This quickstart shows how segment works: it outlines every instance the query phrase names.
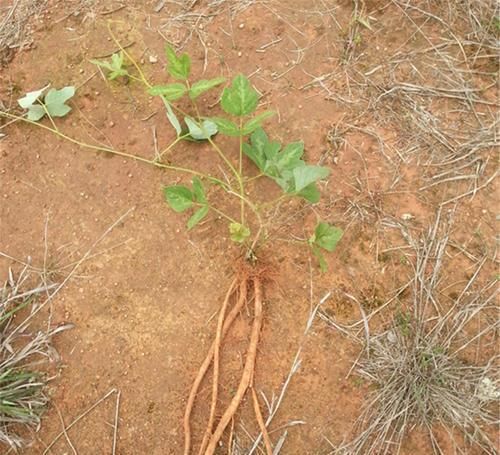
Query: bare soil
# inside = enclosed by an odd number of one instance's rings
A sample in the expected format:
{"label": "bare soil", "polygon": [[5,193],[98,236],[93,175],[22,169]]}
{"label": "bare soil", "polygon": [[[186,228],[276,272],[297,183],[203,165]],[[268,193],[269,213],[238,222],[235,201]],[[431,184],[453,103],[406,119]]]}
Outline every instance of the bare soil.
{"label": "bare soil", "polygon": [[[430,181],[429,148],[411,152],[412,135],[417,133],[399,94],[377,106],[373,100],[395,85],[393,78],[427,86],[440,85],[423,52],[448,34],[443,24],[410,11],[404,12],[396,2],[364,2],[364,17],[370,17],[371,30],[357,22],[354,43],[350,43],[353,2],[296,0],[284,2],[236,2],[231,14],[225,2],[210,9],[214,16],[200,17],[195,25],[167,22],[180,11],[174,2],[166,2],[161,12],[154,12],[158,2],[99,2],[83,4],[51,1],[42,15],[33,19],[35,31],[31,48],[18,53],[1,71],[1,101],[15,110],[15,99],[50,82],[53,86],[76,85],[72,114],[57,123],[69,136],[112,143],[116,149],[152,158],[154,130],[161,145],[175,138],[159,104],[131,80],[127,85],[106,82],[88,60],[118,51],[107,30],[108,20],[117,37],[142,64],[149,77],[158,83],[166,80],[163,47],[166,39],[183,44],[193,58],[194,77],[201,77],[207,48],[205,78],[218,75],[251,74],[251,81],[262,94],[261,104],[278,110],[278,118],[269,123],[269,132],[284,141],[304,140],[308,161],[330,165],[332,173],[319,205],[305,213],[302,203],[293,202],[296,215],[287,220],[288,207],[277,213],[277,222],[283,223],[283,238],[310,232],[319,217],[343,228],[346,234],[334,254],[328,255],[329,273],[319,274],[315,260],[303,249],[286,242],[275,242],[262,253],[275,264],[275,277],[265,290],[264,324],[256,367],[256,387],[270,397],[279,393],[300,343],[304,342],[300,371],[294,376],[272,427],[272,438],[275,443],[289,421],[301,421],[288,429],[283,454],[327,454],[350,433],[371,386],[349,372],[362,348],[318,317],[304,341],[302,336],[311,310],[328,291],[332,292],[322,311],[344,323],[360,320],[359,308],[344,293],[353,294],[368,312],[390,299],[411,274],[401,233],[390,224],[402,224],[418,234],[428,228],[439,203],[469,190],[469,181],[454,181],[422,190]],[[47,263],[55,281],[66,275],[63,266],[78,260],[104,231],[127,210],[134,209],[97,249],[100,254],[87,260],[52,305],[54,323],[72,322],[77,326],[54,340],[63,362],[50,386],[51,403],[33,443],[23,454],[40,454],[62,429],[55,405],[69,423],[114,387],[121,392],[117,454],[182,454],[182,419],[187,394],[196,371],[212,341],[218,308],[228,287],[239,250],[229,243],[225,223],[213,217],[191,232],[184,230],[185,218],[168,210],[160,188],[185,178],[122,158],[89,152],[41,130],[18,122],[1,131],[8,135],[0,141],[0,251],[40,267],[44,264],[45,223],[48,218]],[[477,258],[495,243],[497,201],[496,181],[461,201],[456,216],[456,242]],[[111,453],[115,402],[110,397],[67,433],[80,455]],[[221,401],[228,402],[241,372],[252,319],[245,312],[224,342]],[[175,153],[176,163],[218,172],[218,164],[208,146],[182,143]],[[460,130],[461,115],[453,111],[462,101],[438,95],[428,101],[430,110]],[[484,100],[496,101],[490,59],[481,59],[472,80]],[[210,403],[210,385],[205,383],[194,412],[195,443],[201,438]],[[243,444],[249,444],[241,425],[253,436],[258,431],[248,399],[234,427]],[[403,454],[431,453],[432,447],[424,432],[417,432],[404,444]],[[470,264],[448,271],[449,283],[464,281]],[[479,187],[496,169],[495,158],[486,161]],[[71,453],[64,436],[53,446],[51,454]],[[494,107],[478,103],[475,108],[486,124]],[[0,277],[17,262],[0,257]],[[376,322],[381,326],[393,320],[389,311]],[[190,12],[203,11],[206,1],[195,4]],[[275,191],[271,184],[263,184],[262,195]],[[232,150],[231,139],[220,142]],[[207,95],[206,106],[217,100]],[[400,53],[402,63],[392,63]],[[428,2],[414,2],[423,8]]]}

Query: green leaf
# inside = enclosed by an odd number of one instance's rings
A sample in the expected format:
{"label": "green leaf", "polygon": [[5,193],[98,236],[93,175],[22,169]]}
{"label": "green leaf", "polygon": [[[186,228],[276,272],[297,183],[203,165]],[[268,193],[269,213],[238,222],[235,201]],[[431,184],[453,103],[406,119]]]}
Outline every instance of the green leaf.
{"label": "green leaf", "polygon": [[259,97],[257,92],[251,85],[248,79],[244,75],[240,74],[233,79],[231,86],[224,89],[221,101],[221,106],[226,113],[238,116],[248,115],[256,109]]}
{"label": "green leaf", "polygon": [[184,84],[180,83],[171,83],[173,84],[162,85],[158,85],[151,87],[148,91],[149,94],[153,96],[163,96],[169,101],[174,101],[179,99],[184,96],[187,92],[187,88]]}
{"label": "green leaf", "polygon": [[231,240],[237,243],[243,243],[250,235],[250,229],[247,227],[239,223],[231,223],[229,226],[230,236]]}
{"label": "green leaf", "polygon": [[49,90],[45,96],[44,103],[46,108],[48,112],[51,117],[62,117],[66,115],[71,111],[71,107],[65,104],[68,100],[74,96],[75,92],[75,87],[71,86],[67,86],[59,90],[53,88]]}
{"label": "green leaf", "polygon": [[305,165],[300,167],[296,167],[293,171],[294,180],[295,184],[295,191],[299,192],[305,188],[312,183],[313,183],[328,176],[330,172],[328,168],[324,167],[308,165]]}
{"label": "green leaf", "polygon": [[214,122],[217,126],[219,131],[223,134],[230,136],[240,136],[240,131],[238,126],[233,122],[227,119],[218,117],[213,117],[209,119]]}
{"label": "green leaf", "polygon": [[196,225],[208,214],[209,210],[209,206],[205,205],[196,211],[194,213],[189,219],[187,223],[188,230],[190,230]]}
{"label": "green leaf", "polygon": [[167,113],[166,114],[169,121],[176,131],[178,137],[179,136],[180,136],[182,132],[182,128],[180,123],[177,117],[173,111],[168,101],[164,100],[164,102],[166,109]]}
{"label": "green leaf", "polygon": [[187,80],[189,76],[190,72],[191,62],[190,57],[185,53],[177,56],[174,50],[171,46],[167,44],[165,48],[165,51],[168,63],[167,70],[172,77],[179,80]]}
{"label": "green leaf", "polygon": [[189,131],[191,137],[196,140],[205,140],[213,136],[218,132],[217,125],[212,121],[208,119],[204,120],[201,124],[197,123],[196,121],[189,117],[185,117],[185,121]]}
{"label": "green leaf", "polygon": [[243,127],[242,134],[245,135],[250,134],[258,128],[260,127],[263,121],[275,115],[277,113],[273,111],[266,111],[256,116],[252,119],[245,123]]}
{"label": "green leaf", "polygon": [[301,158],[304,152],[304,146],[303,142],[295,142],[286,145],[282,152],[278,155],[277,164],[280,170],[292,170],[299,166],[303,165]]}
{"label": "green leaf", "polygon": [[27,119],[33,121],[37,121],[44,117],[46,113],[46,112],[42,105],[33,105],[28,108]]}
{"label": "green leaf", "polygon": [[328,266],[323,254],[320,249],[320,248],[315,245],[312,245],[312,251],[315,256],[318,260],[321,272],[324,273],[328,270]]}
{"label": "green leaf", "polygon": [[24,109],[27,109],[35,103],[39,98],[46,88],[48,88],[48,84],[47,86],[39,90],[34,90],[36,91],[29,92],[23,97],[17,100],[19,105]]}
{"label": "green leaf", "polygon": [[309,202],[314,204],[320,201],[320,192],[315,183],[312,183],[297,193],[297,196],[301,197],[305,199]]}
{"label": "green leaf", "polygon": [[110,62],[105,60],[101,60],[91,59],[90,62],[100,67],[107,69],[110,73],[106,76],[110,80],[115,79],[120,76],[128,76],[128,71],[123,67],[124,61],[124,57],[123,52],[112,54]]}
{"label": "green leaf", "polygon": [[243,146],[243,150],[244,154],[250,158],[257,166],[263,173],[267,162],[266,155],[264,150],[267,144],[269,143],[267,135],[262,128],[259,128],[255,131],[254,131],[250,138],[250,144],[244,143]]}
{"label": "green leaf", "polygon": [[190,189],[184,186],[180,185],[170,186],[164,187],[164,195],[168,203],[173,210],[179,213],[184,211],[190,208],[193,204],[194,196]]}
{"label": "green leaf", "polygon": [[220,77],[209,80],[201,80],[193,84],[189,91],[189,95],[191,99],[195,99],[202,94],[207,91],[225,82],[225,78]]}
{"label": "green leaf", "polygon": [[202,181],[197,177],[192,178],[192,182],[194,197],[195,201],[199,203],[206,204],[207,202],[205,191],[203,187]]}
{"label": "green leaf", "polygon": [[343,230],[337,227],[332,226],[325,222],[319,222],[315,229],[314,235],[308,241],[330,252],[332,252],[336,247],[343,235]]}

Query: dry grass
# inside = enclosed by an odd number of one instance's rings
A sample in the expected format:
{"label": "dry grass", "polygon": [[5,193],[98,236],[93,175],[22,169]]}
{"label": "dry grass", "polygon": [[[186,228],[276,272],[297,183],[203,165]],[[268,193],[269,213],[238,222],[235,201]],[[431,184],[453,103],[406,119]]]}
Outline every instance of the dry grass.
{"label": "dry grass", "polygon": [[[496,278],[483,284],[481,273],[489,260],[486,256],[478,261],[470,277],[452,300],[441,290],[450,285],[443,278],[442,270],[446,263],[451,223],[442,222],[440,211],[435,223],[423,239],[415,241],[406,234],[416,255],[409,297],[400,301],[401,308],[395,314],[393,323],[380,333],[370,336],[367,330],[366,350],[356,365],[357,373],[378,387],[368,396],[364,409],[355,426],[356,437],[334,449],[334,453],[365,454],[387,454],[398,453],[405,438],[416,427],[427,430],[435,454],[445,453],[435,432],[438,427],[446,430],[456,453],[467,453],[468,447],[477,446],[486,454],[496,454],[494,442],[488,437],[488,428],[493,432],[498,421],[497,408],[490,406],[500,398],[498,359],[494,352],[500,326],[496,304],[498,289]],[[463,440],[457,441],[456,430],[461,433]],[[363,321],[366,326],[370,316]]]}
{"label": "dry grass", "polygon": [[17,277],[10,271],[9,276],[3,287],[0,297],[0,442],[8,445],[11,449],[23,447],[27,441],[21,436],[20,428],[38,429],[40,422],[40,418],[46,406],[48,399],[44,392],[48,379],[44,372],[48,363],[58,359],[57,354],[51,344],[52,337],[57,333],[70,327],[69,325],[53,328],[48,326],[43,330],[36,329],[31,317],[40,299],[57,286],[53,284],[33,285],[33,274],[29,266],[25,266]]}

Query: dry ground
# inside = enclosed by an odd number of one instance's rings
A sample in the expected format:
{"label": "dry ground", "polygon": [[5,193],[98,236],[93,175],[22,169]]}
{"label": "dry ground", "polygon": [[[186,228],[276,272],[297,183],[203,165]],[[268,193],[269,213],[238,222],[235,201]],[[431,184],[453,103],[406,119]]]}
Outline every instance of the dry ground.
{"label": "dry ground", "polygon": [[[275,219],[283,225],[283,236],[304,236],[319,217],[343,228],[346,233],[336,252],[328,257],[329,272],[321,276],[308,253],[285,242],[276,243],[267,252],[279,266],[276,281],[267,291],[265,321],[257,364],[257,383],[268,398],[279,393],[302,341],[301,368],[293,377],[271,428],[275,443],[291,421],[282,454],[326,454],[352,434],[352,428],[373,385],[350,372],[362,346],[324,320],[347,324],[360,321],[360,308],[368,314],[390,301],[373,321],[373,332],[388,325],[405,298],[400,289],[412,277],[414,256],[402,231],[418,238],[433,222],[438,208],[456,210],[441,292],[453,300],[454,285],[470,278],[470,271],[484,256],[488,260],[481,273],[485,281],[495,276],[497,216],[497,130],[498,22],[495,2],[295,0],[291,1],[44,2],[42,14],[29,19],[33,31],[1,71],[0,99],[6,109],[15,110],[17,97],[48,84],[77,86],[73,114],[59,122],[64,130],[87,141],[99,140],[144,156],[152,156],[155,134],[160,145],[174,138],[158,104],[133,83],[123,86],[106,82],[88,59],[107,56],[118,50],[107,31],[108,20],[121,42],[142,63],[145,71],[156,83],[165,80],[163,47],[166,39],[191,53],[196,76],[232,75],[242,71],[262,94],[261,103],[279,112],[268,128],[285,141],[304,140],[308,160],[331,166],[331,178],[322,188],[323,200],[308,216],[298,204],[295,217],[286,220],[278,210]],[[226,229],[216,220],[186,234],[183,217],[170,212],[162,198],[161,185],[177,182],[178,176],[120,158],[90,153],[27,125],[16,123],[0,131],[7,135],[0,140],[0,251],[20,261],[31,255],[36,266],[44,265],[44,241],[48,243],[46,264],[56,280],[66,275],[65,266],[81,258],[95,239],[128,210],[132,210],[95,250],[100,254],[87,260],[52,305],[56,322],[72,321],[77,327],[56,340],[64,365],[51,385],[50,395],[68,424],[113,388],[120,391],[117,454],[181,454],[183,409],[190,383],[211,339],[215,313],[227,287],[237,248],[228,245]],[[79,454],[112,453],[115,393],[67,433]],[[244,317],[229,336],[222,401],[228,399],[240,370],[249,330]],[[51,406],[32,447],[21,453],[39,455],[62,429],[55,407]],[[181,144],[178,162],[218,170],[206,147]],[[416,430],[403,441],[402,454],[432,453],[431,443],[424,431]],[[250,410],[245,407],[234,429],[244,448],[257,430]],[[327,292],[331,292],[306,337],[301,337],[311,310]],[[440,432],[439,441],[446,454],[456,453],[448,433]],[[66,438],[60,438],[49,453],[71,453]],[[203,423],[208,407],[196,407],[195,426]],[[492,356],[492,347],[483,349],[475,360],[481,362]],[[0,257],[0,272],[16,261]],[[209,385],[202,390],[202,400],[209,401]],[[484,453],[470,447],[466,453]]]}

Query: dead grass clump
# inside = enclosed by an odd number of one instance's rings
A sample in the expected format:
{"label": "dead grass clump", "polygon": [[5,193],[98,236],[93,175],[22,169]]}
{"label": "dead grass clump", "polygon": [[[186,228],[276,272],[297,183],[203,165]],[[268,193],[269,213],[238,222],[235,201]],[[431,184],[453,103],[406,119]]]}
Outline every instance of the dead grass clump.
{"label": "dead grass clump", "polygon": [[[336,449],[335,453],[370,454],[398,453],[404,439],[414,427],[420,427],[427,431],[435,454],[444,453],[435,432],[438,426],[445,429],[459,454],[467,451],[464,445],[480,447],[484,454],[496,454],[495,445],[488,436],[487,428],[496,423],[499,417],[488,406],[500,398],[498,367],[494,344],[500,327],[495,306],[498,289],[496,279],[480,285],[480,272],[488,261],[486,257],[479,261],[471,277],[451,301],[445,301],[440,274],[446,255],[449,231],[438,235],[440,216],[423,242],[411,242],[417,255],[409,300],[402,303],[404,309],[397,313],[391,326],[378,335],[371,336],[365,353],[357,364],[357,372],[377,386],[356,423],[357,437]],[[463,442],[456,441],[454,434],[457,429],[463,434]]]}
{"label": "dead grass clump", "polygon": [[14,449],[23,447],[27,442],[20,434],[21,426],[32,430],[39,428],[41,415],[45,409],[48,399],[44,392],[48,378],[43,372],[47,362],[57,359],[57,355],[51,344],[52,336],[70,326],[54,328],[47,327],[46,330],[36,330],[32,327],[31,312],[36,306],[38,296],[44,295],[56,285],[30,286],[31,275],[27,265],[16,278],[11,271],[0,293],[0,444],[5,444]]}
{"label": "dead grass clump", "polygon": [[0,9],[0,66],[8,62],[12,57],[14,51],[29,46],[31,42],[29,24],[29,19],[41,12],[46,4],[46,0],[14,0],[11,5]]}

